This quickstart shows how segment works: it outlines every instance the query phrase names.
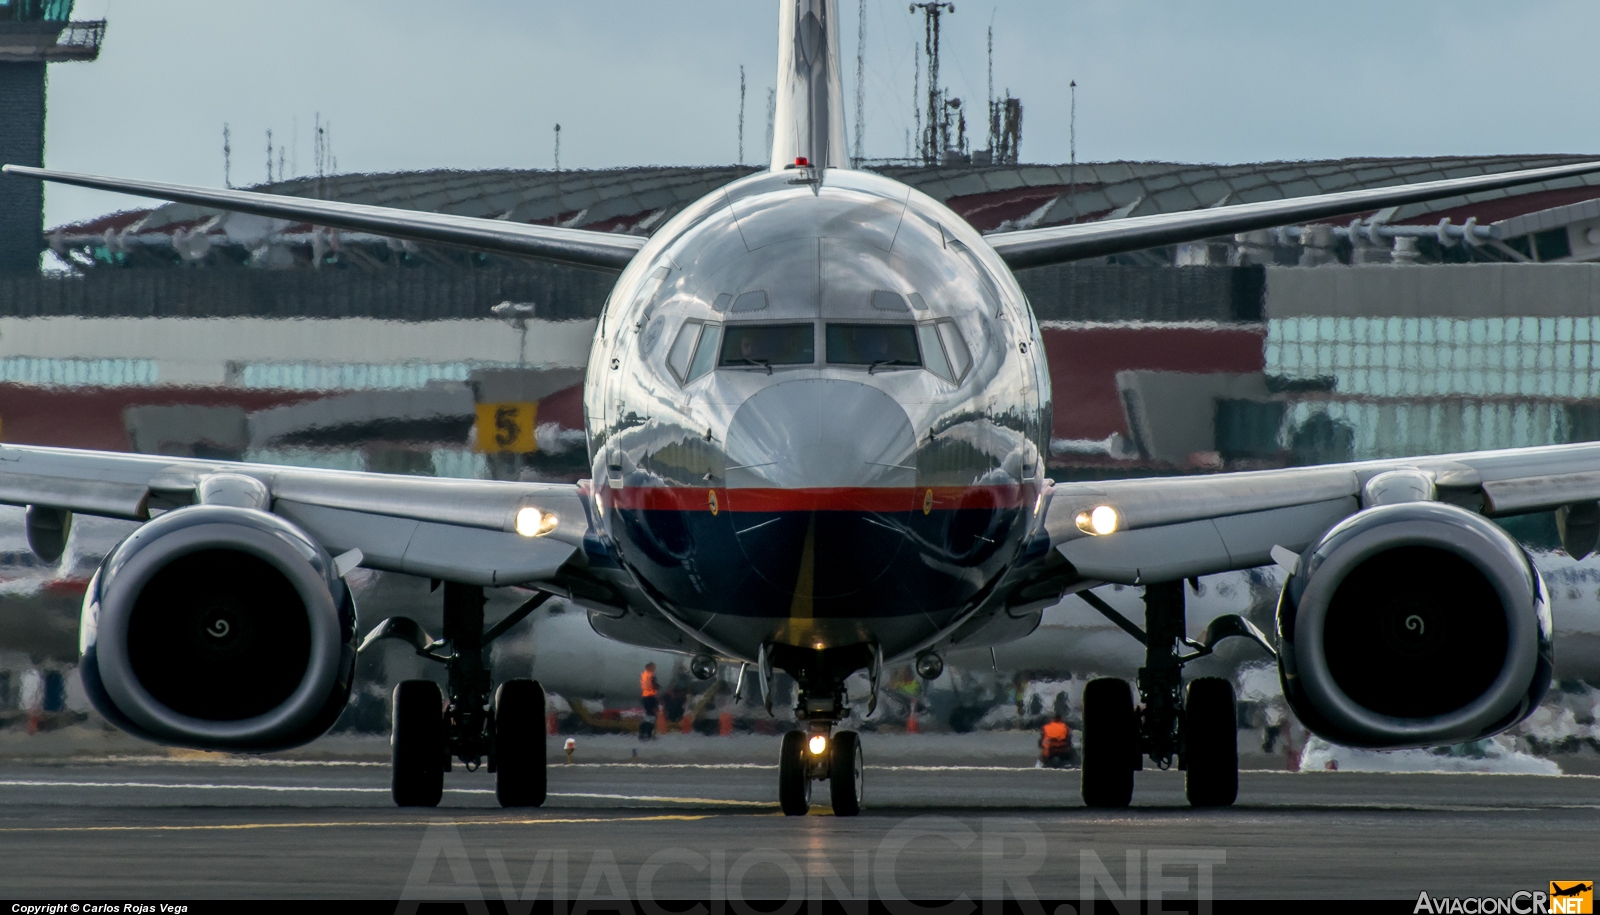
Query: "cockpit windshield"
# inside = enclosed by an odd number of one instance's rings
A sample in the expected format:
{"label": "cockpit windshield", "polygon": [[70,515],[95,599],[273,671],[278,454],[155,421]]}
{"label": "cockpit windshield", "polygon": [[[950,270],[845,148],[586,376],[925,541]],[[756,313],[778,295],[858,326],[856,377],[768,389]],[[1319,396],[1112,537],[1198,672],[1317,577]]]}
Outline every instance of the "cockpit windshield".
{"label": "cockpit windshield", "polygon": [[826,326],[826,347],[827,361],[832,364],[865,365],[873,369],[884,367],[920,367],[923,363],[919,352],[915,324],[853,324],[831,323]]}
{"label": "cockpit windshield", "polygon": [[768,325],[730,324],[725,326],[719,363],[721,367],[745,368],[749,367],[770,369],[774,366],[813,364],[815,360],[815,336],[813,324]]}

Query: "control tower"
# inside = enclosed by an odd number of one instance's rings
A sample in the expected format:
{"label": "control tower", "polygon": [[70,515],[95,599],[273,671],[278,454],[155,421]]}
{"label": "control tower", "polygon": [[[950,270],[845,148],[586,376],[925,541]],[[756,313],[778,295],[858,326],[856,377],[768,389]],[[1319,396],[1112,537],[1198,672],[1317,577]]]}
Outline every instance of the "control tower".
{"label": "control tower", "polygon": [[[46,106],[46,69],[49,62],[90,61],[97,59],[105,30],[105,21],[71,22],[73,0],[0,0],[0,162],[43,167]],[[43,244],[43,182],[0,178],[0,273],[36,273]]]}

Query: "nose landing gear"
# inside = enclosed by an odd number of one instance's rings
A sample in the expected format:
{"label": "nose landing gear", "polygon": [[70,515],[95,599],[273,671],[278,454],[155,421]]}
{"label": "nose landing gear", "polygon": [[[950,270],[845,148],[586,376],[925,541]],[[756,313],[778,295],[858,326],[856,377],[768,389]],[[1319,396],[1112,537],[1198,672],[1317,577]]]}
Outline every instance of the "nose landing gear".
{"label": "nose landing gear", "polygon": [[863,799],[863,777],[864,761],[859,736],[855,731],[839,731],[835,736],[831,750],[829,782],[832,805],[836,816],[854,816],[859,814]]}
{"label": "nose landing gear", "polygon": [[[876,656],[858,652],[846,658],[829,657],[842,649],[809,650],[769,645],[763,652],[763,664],[771,657],[796,674],[798,689],[796,716],[805,727],[784,734],[780,751],[779,778],[779,805],[786,816],[806,816],[810,808],[814,781],[826,781],[829,785],[829,797],[835,816],[856,816],[862,809],[864,759],[858,733],[850,730],[833,731],[834,726],[844,715],[847,699],[842,679],[861,665],[877,670]],[[770,676],[762,676],[763,688],[770,688]],[[868,646],[850,646],[849,650],[864,649]],[[861,661],[855,666],[847,666],[853,660]]]}
{"label": "nose landing gear", "polygon": [[863,800],[863,779],[864,759],[858,733],[850,730],[841,730],[830,735],[831,723],[813,723],[809,731],[796,730],[785,733],[780,751],[779,788],[780,807],[786,816],[802,816],[809,812],[814,781],[825,780],[829,785],[829,799],[836,816],[854,816],[860,813]]}

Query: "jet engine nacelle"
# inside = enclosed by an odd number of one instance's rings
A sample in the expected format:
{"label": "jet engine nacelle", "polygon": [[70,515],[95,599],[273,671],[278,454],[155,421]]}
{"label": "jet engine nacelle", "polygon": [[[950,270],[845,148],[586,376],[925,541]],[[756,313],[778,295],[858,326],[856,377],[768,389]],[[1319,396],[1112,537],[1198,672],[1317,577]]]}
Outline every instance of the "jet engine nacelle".
{"label": "jet engine nacelle", "polygon": [[1342,521],[1304,554],[1281,594],[1278,612],[1280,671],[1285,695],[1304,724],[1327,739],[1351,746],[1390,748],[1446,745],[1488,737],[1524,719],[1539,702],[1550,683],[1553,664],[1551,615],[1544,583],[1520,545],[1503,530],[1476,513],[1438,502],[1410,502],[1370,508]]}
{"label": "jet engine nacelle", "polygon": [[91,701],[102,714],[124,730],[162,743],[206,749],[274,750],[301,745],[323,734],[343,709],[350,693],[355,657],[355,612],[351,594],[325,549],[292,524],[270,513],[246,508],[207,505],[171,510],[141,527],[107,555],[86,592],[80,630],[81,674]]}

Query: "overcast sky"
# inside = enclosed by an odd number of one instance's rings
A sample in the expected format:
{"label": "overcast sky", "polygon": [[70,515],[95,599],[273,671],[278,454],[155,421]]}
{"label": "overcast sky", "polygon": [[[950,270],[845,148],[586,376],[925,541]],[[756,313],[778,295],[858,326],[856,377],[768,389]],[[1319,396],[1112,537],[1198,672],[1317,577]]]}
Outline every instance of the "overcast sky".
{"label": "overcast sky", "polygon": [[[78,0],[76,18],[108,18],[105,48],[97,63],[52,65],[46,160],[50,167],[209,185],[223,184],[222,130],[231,125],[235,185],[265,180],[267,128],[301,174],[313,172],[313,124],[318,114],[331,125],[331,145],[341,171],[553,166],[553,124],[562,124],[562,167],[727,164],[738,159],[739,67],[746,70],[745,161],[764,161],[768,89],[774,80],[776,0]],[[943,83],[981,108],[986,92],[985,30],[994,22],[996,91],[1008,89],[1025,103],[1023,160],[1060,163],[1069,159],[1069,80],[1078,81],[1077,148],[1080,161],[1139,159],[1225,163],[1352,156],[1585,152],[1600,150],[1594,47],[1600,44],[1600,4],[1590,0],[1349,0],[1318,3],[1268,0],[957,0],[958,13],[945,19]],[[912,112],[913,48],[923,33],[906,0],[867,0],[865,153],[869,156],[903,156]],[[54,226],[144,202],[80,189],[50,188],[46,221]],[[858,0],[839,0],[852,126]]]}

